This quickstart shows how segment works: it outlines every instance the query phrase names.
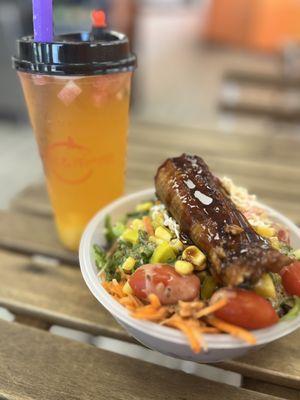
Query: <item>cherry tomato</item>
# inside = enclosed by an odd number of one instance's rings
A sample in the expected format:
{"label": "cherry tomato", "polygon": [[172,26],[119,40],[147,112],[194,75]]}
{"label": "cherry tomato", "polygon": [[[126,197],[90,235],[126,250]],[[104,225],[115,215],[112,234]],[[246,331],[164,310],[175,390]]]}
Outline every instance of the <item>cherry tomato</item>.
{"label": "cherry tomato", "polygon": [[165,264],[148,264],[138,268],[130,278],[129,283],[135,295],[141,299],[146,299],[149,294],[153,293],[157,295],[163,305],[172,304],[176,304],[179,300],[186,301],[191,301],[199,298],[200,290],[200,279],[194,274],[183,276],[179,275],[172,266]]}
{"label": "cherry tomato", "polygon": [[247,329],[261,329],[275,324],[279,319],[271,304],[265,299],[254,292],[241,289],[221,289],[215,293],[211,299],[211,304],[222,298],[226,297],[228,300],[227,304],[222,308],[214,312],[215,316],[227,322],[241,327]]}
{"label": "cherry tomato", "polygon": [[282,283],[287,293],[291,295],[295,295],[300,296],[300,262],[294,262],[294,263],[285,267],[281,270],[280,274],[282,278]]}

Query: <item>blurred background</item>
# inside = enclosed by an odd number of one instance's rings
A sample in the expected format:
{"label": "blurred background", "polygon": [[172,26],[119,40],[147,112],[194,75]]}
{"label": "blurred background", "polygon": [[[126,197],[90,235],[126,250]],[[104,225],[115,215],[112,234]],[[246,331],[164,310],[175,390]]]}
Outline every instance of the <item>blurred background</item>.
{"label": "blurred background", "polygon": [[[132,115],[133,119],[167,123],[175,125],[195,126],[211,130],[220,130],[226,132],[267,132],[277,133],[288,132],[297,135],[300,118],[300,0],[54,0],[55,10],[55,32],[60,33],[90,28],[90,12],[92,8],[102,8],[106,10],[110,27],[125,32],[130,36],[133,49],[138,55],[139,67],[135,76]],[[11,57],[14,52],[16,37],[32,33],[31,0],[0,0],[0,185],[6,189],[0,192],[0,208],[5,208],[14,194],[30,183],[42,178],[42,172],[28,120],[22,94],[15,72],[11,67]]]}

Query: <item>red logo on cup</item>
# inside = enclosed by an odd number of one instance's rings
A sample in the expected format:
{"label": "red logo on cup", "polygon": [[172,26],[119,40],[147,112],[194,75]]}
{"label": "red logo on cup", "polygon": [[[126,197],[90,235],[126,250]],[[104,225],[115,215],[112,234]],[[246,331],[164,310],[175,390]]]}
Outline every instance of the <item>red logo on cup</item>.
{"label": "red logo on cup", "polygon": [[106,165],[112,163],[113,159],[113,154],[107,154],[93,157],[89,148],[76,142],[75,139],[69,136],[65,141],[56,142],[48,146],[43,156],[46,173],[48,176],[52,174],[58,179],[65,183],[74,185],[82,183],[88,180],[91,176],[96,165],[97,166]]}

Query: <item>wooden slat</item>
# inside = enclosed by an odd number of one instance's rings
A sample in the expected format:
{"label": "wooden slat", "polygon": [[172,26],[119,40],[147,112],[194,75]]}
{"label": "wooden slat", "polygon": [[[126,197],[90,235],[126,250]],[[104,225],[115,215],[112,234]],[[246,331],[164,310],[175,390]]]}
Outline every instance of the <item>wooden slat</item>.
{"label": "wooden slat", "polygon": [[233,101],[224,97],[219,101],[219,109],[236,113],[243,113],[266,116],[276,120],[283,120],[290,122],[299,120],[300,116],[300,109],[298,104],[290,104],[290,99],[285,100],[285,94],[292,90],[299,89],[300,79],[288,79],[285,77],[277,77],[265,75],[259,75],[236,71],[232,71],[224,75],[223,81],[225,85],[234,85],[240,95]]}
{"label": "wooden slat", "polygon": [[[226,175],[233,178],[235,183],[248,188],[250,193],[256,193],[259,200],[278,210],[296,223],[300,224],[299,200],[297,193],[292,201],[287,195],[282,186],[282,181],[286,182],[284,186],[285,187],[290,184],[282,177],[280,182],[273,182],[267,181],[264,185],[264,182],[260,181],[255,177],[247,177],[244,175],[240,175],[238,167],[236,171]],[[132,177],[130,184],[127,191],[129,193],[153,186],[153,182],[152,171],[147,172],[143,171],[143,177],[137,178],[133,176],[137,174],[133,171],[129,171],[129,176]],[[12,209],[19,212],[35,215],[35,203],[34,198],[30,195],[30,200],[21,196],[16,196],[13,203]],[[51,217],[52,215],[51,209],[45,205],[43,217]],[[46,190],[43,184],[34,185],[33,191],[37,191],[37,187],[42,192],[46,193]],[[295,188],[299,187],[297,183],[291,183],[291,187]],[[278,189],[275,195],[271,195],[277,187]],[[218,170],[222,170],[220,166]]]}
{"label": "wooden slat", "polygon": [[[300,191],[298,183],[300,176],[300,169],[276,164],[272,165],[266,165],[255,162],[248,162],[243,160],[215,159],[212,157],[206,157],[207,162],[210,164],[213,170],[217,175],[222,176],[226,175],[234,179],[236,184],[244,186],[248,188],[249,192],[257,194],[258,198],[263,201],[275,203],[280,203],[281,207],[281,211],[286,211],[296,218],[296,222],[299,220],[298,205],[300,197]],[[147,162],[142,166],[140,161],[133,164],[132,162],[128,169],[128,173],[130,177],[137,179],[153,186],[153,176],[155,172],[155,167]],[[157,160],[156,166],[160,163],[163,157],[151,157]]]}
{"label": "wooden slat", "polygon": [[[53,213],[48,196],[45,185],[44,183],[35,183],[37,184],[30,185],[24,190],[18,193],[12,200],[10,204],[11,209],[21,213],[30,214],[43,217],[52,217]],[[131,193],[137,190],[150,187],[152,184],[152,177],[147,182],[144,178],[139,179],[134,177],[134,171],[128,175],[127,193]]]}
{"label": "wooden slat", "polygon": [[[32,315],[52,324],[58,324],[87,332],[96,335],[103,335],[129,341],[131,341],[127,334],[108,314],[97,302],[88,291],[83,281],[79,270],[65,266],[50,267],[45,265],[37,266],[27,257],[19,256],[0,251],[0,305],[6,307],[10,310],[19,314]],[[223,368],[241,373],[245,376],[259,379],[265,381],[285,385],[292,388],[300,388],[300,330],[240,359],[226,362],[218,365]]]}
{"label": "wooden slat", "polygon": [[[131,191],[138,187],[145,187],[153,184],[153,176],[157,167],[166,157],[185,152],[201,154],[208,162],[214,171],[220,175],[229,175],[236,179],[238,183],[247,185],[261,197],[284,201],[290,204],[298,204],[300,197],[300,188],[298,184],[300,177],[300,166],[299,162],[300,142],[298,137],[290,135],[268,134],[263,135],[251,134],[227,134],[208,131],[192,128],[173,127],[156,124],[135,123],[131,130],[129,143],[127,191]],[[32,210],[32,203],[36,203],[35,214],[49,215],[50,209],[49,204],[46,200],[45,192],[41,192],[37,187],[25,190],[12,204],[20,210]],[[296,215],[295,211],[291,209],[291,214]]]}
{"label": "wooden slat", "polygon": [[143,170],[148,170],[153,169],[153,173],[161,161],[170,156],[180,154],[183,152],[201,154],[208,162],[213,170],[221,166],[221,171],[215,171],[222,175],[236,172],[236,166],[241,168],[240,174],[243,173],[247,176],[257,176],[260,180],[264,179],[280,179],[280,175],[286,177],[292,183],[300,172],[300,168],[299,164],[285,163],[285,156],[281,163],[280,159],[264,157],[255,156],[251,157],[232,157],[225,152],[218,155],[215,152],[203,151],[201,144],[186,143],[182,148],[182,152],[176,151],[175,145],[173,150],[171,145],[167,148],[148,147],[147,154],[143,154],[144,145],[136,143],[132,145],[129,153],[130,159],[128,163],[128,167],[133,170],[134,168],[138,173],[137,164]]}
{"label": "wooden slat", "polygon": [[132,340],[123,329],[113,320],[109,314],[91,295],[82,278],[80,271],[70,266],[55,266],[45,263],[39,264],[28,257],[17,255],[11,253],[0,251],[0,306],[5,307],[17,315],[39,319],[51,325],[56,324],[84,331],[96,335],[104,335],[128,341]]}
{"label": "wooden slat", "polygon": [[42,254],[71,263],[78,263],[78,255],[65,250],[58,240],[52,219],[6,211],[0,211],[0,247],[9,249],[28,254]]}
{"label": "wooden slat", "polygon": [[[31,205],[30,214],[0,211],[0,247],[9,249],[28,254],[43,254],[70,263],[77,263],[77,255],[67,251],[64,249],[57,238],[56,231],[52,219],[33,215],[35,207],[34,200]],[[295,194],[295,202],[288,201],[284,198],[280,199],[276,199],[268,195],[259,197],[267,204],[277,209],[299,224],[300,222],[299,203],[296,201],[297,197]],[[144,187],[150,186],[152,178],[152,171],[148,177],[145,169],[142,173],[145,178],[143,182],[145,185]],[[137,188],[141,189],[142,181],[135,180]],[[247,181],[256,185],[255,178]],[[243,185],[247,178],[241,179]],[[248,187],[252,188],[249,183]],[[149,182],[148,186],[145,182]]]}
{"label": "wooden slat", "polygon": [[227,361],[217,364],[222,368],[237,372],[247,377],[289,387],[300,390],[300,349],[299,345],[300,341],[300,329],[283,338],[269,344],[260,350],[254,351],[239,359]]}
{"label": "wooden slat", "polygon": [[248,187],[250,191],[256,193],[261,200],[276,208],[298,223],[300,222],[299,208],[300,192],[300,187],[298,183],[300,179],[300,166],[299,162],[300,142],[298,137],[280,135],[232,134],[224,134],[188,128],[156,126],[142,124],[138,130],[139,134],[132,132],[129,149],[128,182],[134,179],[147,183],[153,184],[153,176],[157,167],[166,157],[184,152],[193,153],[202,155],[214,171],[220,176],[227,175],[231,177],[239,184]]}
{"label": "wooden slat", "polygon": [[37,183],[27,187],[16,195],[12,200],[10,205],[12,209],[16,209],[20,212],[27,213],[31,213],[35,215],[44,216],[52,216],[52,210],[46,190],[45,186],[41,183]]}
{"label": "wooden slat", "polygon": [[288,400],[299,400],[299,391],[294,389],[289,388],[285,386],[280,386],[276,384],[272,384],[258,380],[249,378],[244,378],[243,380],[243,384],[242,386],[247,389],[266,394],[275,396],[282,397]]}
{"label": "wooden slat", "polygon": [[256,105],[249,102],[245,98],[243,102],[237,102],[233,104],[224,100],[219,102],[218,107],[221,111],[226,112],[237,114],[244,114],[253,116],[268,117],[281,122],[298,123],[300,119],[300,109],[288,109],[284,104],[280,105],[276,104],[272,105]]}
{"label": "wooden slat", "polygon": [[[54,336],[35,329],[8,323],[1,321],[0,326],[0,352],[1,356],[0,371],[0,397],[6,399],[31,400],[76,399],[95,400],[93,399],[138,400],[142,399],[149,400],[170,400],[195,399],[215,400],[221,398],[235,400],[265,400],[266,396],[258,393],[221,384],[183,373],[114,354],[63,338]],[[267,399],[276,400],[272,395]]]}
{"label": "wooden slat", "polygon": [[[153,176],[158,165],[166,158],[183,152],[196,153],[202,155],[217,174],[231,176],[239,184],[247,186],[249,190],[255,193],[264,201],[277,208],[295,221],[299,223],[300,219],[298,204],[300,199],[300,166],[299,162],[300,142],[298,137],[290,135],[268,134],[262,135],[254,134],[227,134],[202,130],[194,128],[164,126],[160,124],[135,123],[132,127],[129,139],[129,151],[127,175],[127,193],[153,185]],[[45,191],[41,191],[39,187],[33,187],[26,189],[11,203],[15,209],[41,215],[50,215],[50,208]]]}
{"label": "wooden slat", "polygon": [[40,329],[47,331],[50,329],[51,325],[46,321],[30,316],[22,314],[23,315],[16,315],[15,320],[17,322],[21,324],[26,325]]}
{"label": "wooden slat", "polygon": [[225,156],[232,158],[256,160],[273,160],[276,162],[285,162],[286,165],[294,165],[299,167],[297,155],[300,147],[299,137],[282,132],[274,134],[266,129],[265,134],[252,133],[222,132],[210,131],[198,128],[183,127],[149,123],[137,123],[132,126],[129,138],[129,152],[132,145],[137,143],[144,144],[144,151],[143,155],[147,156],[149,147],[154,148],[162,149],[166,151],[171,148],[169,155],[175,151],[182,152],[188,145],[193,148],[197,147],[199,155],[206,154],[216,155],[216,157]]}
{"label": "wooden slat", "polygon": [[293,89],[298,88],[300,89],[300,80],[296,78],[290,77],[292,78],[287,78],[283,76],[266,74],[253,73],[245,71],[233,71],[233,70],[225,73],[222,80],[244,84],[260,86],[269,86],[275,88],[289,88]]}

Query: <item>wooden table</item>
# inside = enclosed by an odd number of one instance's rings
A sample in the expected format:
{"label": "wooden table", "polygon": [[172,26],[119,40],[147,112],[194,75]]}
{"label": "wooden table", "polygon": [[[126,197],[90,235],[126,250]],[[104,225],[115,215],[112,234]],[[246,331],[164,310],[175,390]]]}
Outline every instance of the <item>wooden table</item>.
{"label": "wooden table", "polygon": [[[81,343],[53,335],[47,331],[54,324],[127,342],[134,341],[127,334],[94,299],[83,282],[78,266],[77,255],[64,250],[56,238],[50,207],[43,184],[27,188],[12,201],[10,210],[0,212],[0,305],[16,315],[14,323],[0,321],[0,399],[43,399],[160,399],[273,399],[278,398],[299,399],[300,381],[300,330],[240,359],[217,364],[222,369],[238,372],[243,375],[243,388],[238,388],[214,382],[115,354]],[[240,184],[246,185],[263,200],[286,214],[300,224],[299,202],[300,198],[300,140],[296,137],[236,134],[232,135],[203,131],[196,129],[164,126],[136,122],[131,129],[129,151],[127,191],[132,191],[151,186],[156,167],[165,157],[185,152],[201,154],[217,173],[231,176]]]}

